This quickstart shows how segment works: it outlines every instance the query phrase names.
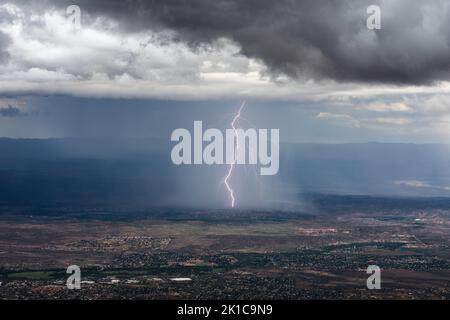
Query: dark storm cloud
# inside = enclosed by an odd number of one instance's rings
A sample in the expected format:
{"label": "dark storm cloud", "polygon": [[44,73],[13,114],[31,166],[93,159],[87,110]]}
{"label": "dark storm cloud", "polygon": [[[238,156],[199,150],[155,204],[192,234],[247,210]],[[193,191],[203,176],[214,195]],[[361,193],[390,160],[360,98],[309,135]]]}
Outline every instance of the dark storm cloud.
{"label": "dark storm cloud", "polygon": [[[231,38],[240,44],[244,55],[259,59],[265,63],[273,75],[282,74],[297,78],[333,79],[350,81],[410,84],[422,84],[450,78],[450,7],[446,0],[423,1],[415,0],[393,0],[389,1],[347,0],[340,1],[328,0],[244,0],[163,0],[159,1],[81,0],[76,2],[88,17],[107,16],[118,21],[125,32],[149,29],[170,29],[176,31],[179,39],[189,43],[194,47],[221,37]],[[380,4],[382,11],[382,29],[375,31],[366,29],[367,7],[372,4]],[[62,6],[62,2],[57,0],[56,5]]]}

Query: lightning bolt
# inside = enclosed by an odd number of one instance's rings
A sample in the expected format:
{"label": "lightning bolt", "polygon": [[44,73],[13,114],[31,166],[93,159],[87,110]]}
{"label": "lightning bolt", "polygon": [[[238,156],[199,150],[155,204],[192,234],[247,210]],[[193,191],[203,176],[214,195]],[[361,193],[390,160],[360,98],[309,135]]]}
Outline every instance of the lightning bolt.
{"label": "lightning bolt", "polygon": [[234,134],[236,138],[236,143],[234,149],[234,158],[231,164],[230,165],[228,172],[224,179],[224,183],[229,193],[231,201],[231,207],[234,208],[235,204],[235,199],[234,192],[229,183],[228,182],[232,174],[234,167],[236,163],[236,155],[239,148],[239,142],[237,133],[235,125],[236,121],[241,117],[241,112],[244,107],[246,102],[244,100],[243,102],[238,110],[231,123],[231,126],[234,131]]}

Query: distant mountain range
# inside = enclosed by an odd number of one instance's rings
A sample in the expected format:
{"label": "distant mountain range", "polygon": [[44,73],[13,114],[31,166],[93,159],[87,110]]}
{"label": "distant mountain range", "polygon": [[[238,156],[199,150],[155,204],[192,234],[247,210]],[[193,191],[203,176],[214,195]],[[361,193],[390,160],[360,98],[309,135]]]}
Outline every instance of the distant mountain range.
{"label": "distant mountain range", "polygon": [[[176,167],[170,161],[170,142],[156,140],[106,139],[92,140],[74,139],[52,139],[44,140],[22,139],[0,139],[0,206],[66,206],[70,207],[97,206],[157,206],[226,207],[228,199],[220,186],[225,167]],[[294,201],[303,193],[315,192],[333,194],[371,195],[397,197],[450,197],[450,145],[428,145],[367,143],[363,144],[281,144],[280,149],[280,171],[278,176],[261,180],[245,171],[239,172],[231,180],[237,188],[240,203],[265,205],[261,200],[273,196],[273,201]]]}

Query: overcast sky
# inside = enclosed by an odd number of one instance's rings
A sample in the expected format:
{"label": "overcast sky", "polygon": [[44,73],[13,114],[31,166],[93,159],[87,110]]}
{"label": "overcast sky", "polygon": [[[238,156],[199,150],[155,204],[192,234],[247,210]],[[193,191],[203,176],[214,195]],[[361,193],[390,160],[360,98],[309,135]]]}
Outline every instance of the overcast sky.
{"label": "overcast sky", "polygon": [[[195,0],[127,1],[81,0],[77,2],[0,0],[0,136],[21,137],[106,136],[157,136],[187,123],[176,119],[209,120],[213,125],[228,118],[244,98],[249,101],[245,115],[251,125],[280,128],[282,140],[302,142],[362,142],[367,141],[448,143],[450,127],[450,0],[393,0],[383,1],[347,0],[343,1],[283,0]],[[381,7],[381,30],[370,30],[366,27],[367,7],[375,3]],[[69,4],[77,4],[81,10],[81,27],[76,29],[65,12]]]}

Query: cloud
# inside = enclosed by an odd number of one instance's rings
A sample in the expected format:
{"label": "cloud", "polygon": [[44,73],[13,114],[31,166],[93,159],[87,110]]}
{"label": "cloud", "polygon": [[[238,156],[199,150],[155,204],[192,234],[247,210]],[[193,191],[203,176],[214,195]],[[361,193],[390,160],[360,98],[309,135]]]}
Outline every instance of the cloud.
{"label": "cloud", "polygon": [[9,105],[6,107],[1,107],[0,110],[0,117],[22,117],[27,115],[27,114],[23,112],[18,108]]}
{"label": "cloud", "polygon": [[359,121],[351,116],[346,114],[338,114],[327,112],[320,112],[317,116],[318,119],[327,120],[342,124],[349,127],[356,128],[360,128],[361,126]]}
{"label": "cloud", "polygon": [[[397,116],[381,117],[372,117],[368,115],[361,115],[357,114],[353,115],[349,114],[344,114],[328,112],[323,111],[319,113],[316,117],[317,119],[329,121],[344,126],[351,128],[366,128],[379,129],[383,130],[388,127],[395,128],[398,132],[399,126],[416,125],[413,118],[401,117]],[[409,130],[411,128],[405,128]]]}
{"label": "cloud", "polygon": [[[439,50],[431,47],[428,52],[423,49],[433,38],[440,39],[449,29],[441,28],[446,11],[439,1],[429,4],[417,3],[423,11],[412,10],[412,17],[424,18],[411,23],[400,8],[407,4],[402,0],[381,3],[383,11],[383,27],[391,31],[368,31],[365,26],[365,3],[357,1],[336,2],[328,1],[243,1],[226,0],[212,1],[194,0],[188,4],[175,0],[147,2],[136,1],[78,1],[82,14],[81,30],[74,30],[66,18],[65,9],[69,2],[48,0],[40,2],[17,0],[13,2],[0,5],[0,32],[10,39],[3,50],[9,58],[0,67],[0,93],[9,95],[24,94],[65,94],[74,96],[143,98],[198,99],[276,99],[284,101],[347,101],[350,105],[356,99],[380,97],[376,105],[368,104],[368,108],[378,112],[408,112],[398,103],[382,105],[385,96],[429,93],[444,94],[450,92],[450,83],[445,81],[433,86],[419,86],[437,80],[446,78],[446,68],[440,63],[438,74],[428,68],[431,60],[439,65],[439,59],[433,55],[445,49],[449,41],[444,39]],[[414,48],[403,50],[393,38],[389,44],[380,41],[393,32],[400,33],[413,27],[417,37],[429,29],[436,32],[421,39],[401,40]],[[401,70],[405,60],[410,61],[408,72],[424,76],[420,79],[402,79]],[[399,75],[398,79],[382,79],[387,73],[386,68]],[[391,86],[390,83],[419,85]],[[371,82],[384,82],[375,86]]]}
{"label": "cloud", "polygon": [[40,11],[17,5],[0,5],[0,12],[11,17],[0,24],[0,31],[8,34],[12,40],[8,50],[11,56],[10,63],[0,68],[0,92],[11,94],[38,93],[63,94],[87,96],[179,98],[180,97],[194,99],[215,96],[225,96],[231,93],[238,94],[252,87],[257,91],[268,92],[267,87],[272,85],[268,79],[263,77],[265,67],[260,63],[239,54],[240,47],[230,40],[222,38],[201,47],[194,48],[178,40],[173,32],[144,30],[139,32],[123,33],[111,19],[99,17],[89,18],[80,30],[74,30],[64,15],[65,11],[48,6]]}
{"label": "cloud", "polygon": [[422,133],[429,136],[430,141],[435,139],[430,137],[434,135],[442,136],[443,139],[447,140],[450,123],[450,94],[436,93],[423,93],[425,94],[396,95],[370,98],[364,97],[360,98],[354,97],[350,97],[349,99],[331,100],[328,105],[321,106],[322,111],[317,118],[336,122],[340,121],[344,125],[351,126],[352,123],[357,123],[359,128],[367,128],[379,131],[388,129],[392,129],[391,133],[402,134]]}
{"label": "cloud", "polygon": [[422,110],[427,113],[430,114],[436,114],[441,115],[446,114],[450,114],[450,96],[448,95],[434,95],[430,97],[429,97],[422,102]]}
{"label": "cloud", "polygon": [[367,110],[381,113],[390,112],[411,112],[414,110],[404,102],[397,102],[391,103],[379,102],[379,101],[367,105],[367,106],[362,107]]}
{"label": "cloud", "polygon": [[393,182],[397,185],[404,185],[412,187],[423,188],[428,188],[432,187],[430,184],[424,181],[414,180],[400,180]]}
{"label": "cloud", "polygon": [[405,125],[410,123],[411,122],[409,119],[402,117],[379,117],[375,119],[375,122],[383,124],[401,125]]}
{"label": "cloud", "polygon": [[450,187],[443,186],[439,186],[433,185],[425,181],[415,180],[398,180],[393,183],[397,185],[402,185],[410,187],[419,188],[429,188],[445,190],[450,191]]}
{"label": "cloud", "polygon": [[413,121],[404,117],[378,117],[374,118],[365,116],[361,116],[357,117],[349,114],[342,114],[327,112],[321,112],[317,115],[317,119],[329,121],[346,127],[353,128],[377,128],[381,129],[386,128],[386,126],[394,127],[399,126],[404,126],[409,124]]}
{"label": "cloud", "polygon": [[[280,74],[295,78],[332,79],[339,81],[369,82],[403,84],[424,84],[450,78],[450,6],[446,0],[438,0],[427,2],[419,0],[350,0],[346,1],[284,0],[275,1],[269,0],[222,0],[214,1],[206,0],[124,1],[120,0],[104,1],[81,0],[77,2],[86,15],[107,17],[118,23],[123,32],[132,32],[170,30],[176,33],[177,38],[195,48],[199,48],[221,38],[230,39],[238,44],[243,55],[262,61],[274,78]],[[366,26],[367,6],[377,4],[381,7],[382,21],[382,30],[368,30]],[[56,1],[52,5],[65,6],[70,2]]]}

